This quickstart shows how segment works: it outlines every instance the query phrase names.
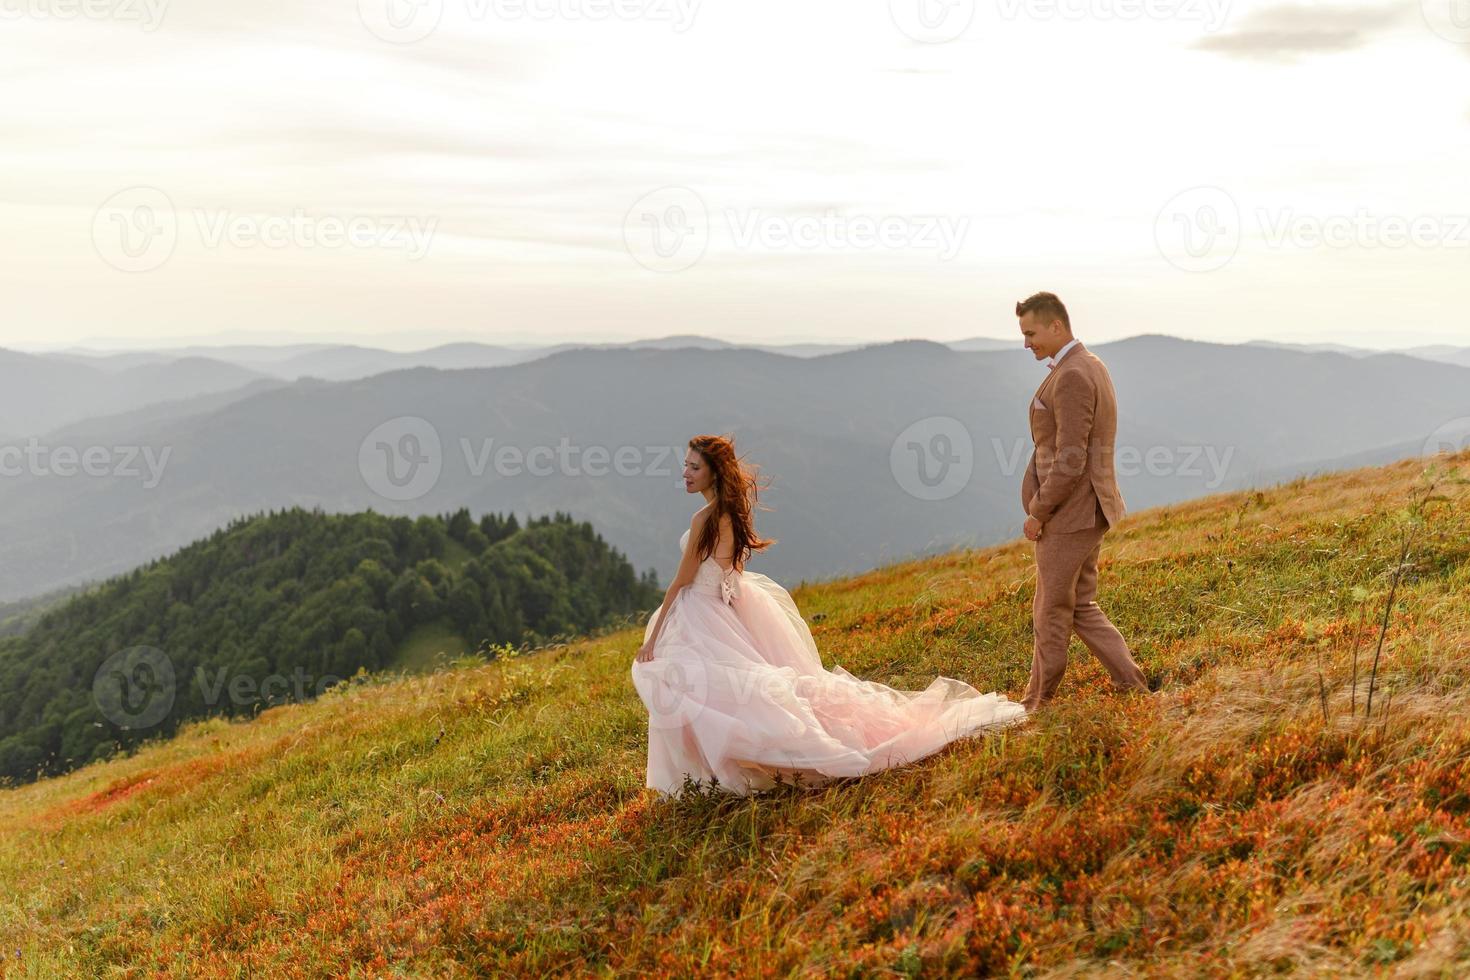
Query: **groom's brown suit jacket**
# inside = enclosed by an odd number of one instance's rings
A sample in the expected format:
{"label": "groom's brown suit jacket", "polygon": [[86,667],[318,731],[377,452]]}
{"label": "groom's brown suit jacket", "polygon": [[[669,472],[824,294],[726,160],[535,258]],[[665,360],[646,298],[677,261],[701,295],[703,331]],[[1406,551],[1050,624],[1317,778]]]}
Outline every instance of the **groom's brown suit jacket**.
{"label": "groom's brown suit jacket", "polygon": [[1033,397],[1030,410],[1030,427],[1035,447],[1023,481],[1021,499],[1026,512],[1041,522],[1047,532],[1062,533],[1095,527],[1099,508],[1111,528],[1125,515],[1125,506],[1114,472],[1114,454],[1117,425],[1116,396],[1109,373],[1102,361],[1079,342],[1050,372]]}

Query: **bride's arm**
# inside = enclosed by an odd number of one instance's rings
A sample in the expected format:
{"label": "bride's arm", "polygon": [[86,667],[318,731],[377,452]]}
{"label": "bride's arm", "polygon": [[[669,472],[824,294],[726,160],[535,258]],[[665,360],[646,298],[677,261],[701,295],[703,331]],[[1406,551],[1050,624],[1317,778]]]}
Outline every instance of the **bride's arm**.
{"label": "bride's arm", "polygon": [[674,578],[667,590],[661,606],[657,614],[657,623],[652,634],[640,649],[636,658],[636,662],[645,662],[653,659],[653,650],[663,630],[668,612],[679,592],[694,581],[699,564],[697,553],[697,543],[706,515],[701,511],[695,515],[691,523],[689,544],[685,549]]}

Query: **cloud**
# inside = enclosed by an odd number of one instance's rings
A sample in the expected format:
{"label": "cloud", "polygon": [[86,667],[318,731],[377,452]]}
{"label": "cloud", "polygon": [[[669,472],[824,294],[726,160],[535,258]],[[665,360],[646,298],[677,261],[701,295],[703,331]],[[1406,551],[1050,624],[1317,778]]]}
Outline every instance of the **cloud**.
{"label": "cloud", "polygon": [[1290,3],[1252,11],[1234,31],[1206,38],[1196,43],[1196,48],[1240,59],[1264,61],[1291,61],[1300,56],[1338,53],[1361,48],[1403,21],[1414,12],[1414,6],[1404,1],[1386,5],[1358,7]]}

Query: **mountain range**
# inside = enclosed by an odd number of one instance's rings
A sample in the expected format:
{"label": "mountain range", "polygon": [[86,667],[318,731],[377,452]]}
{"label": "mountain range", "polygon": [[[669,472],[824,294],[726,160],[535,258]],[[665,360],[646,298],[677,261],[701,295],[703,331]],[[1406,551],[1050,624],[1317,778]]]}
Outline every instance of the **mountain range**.
{"label": "mountain range", "polygon": [[[166,414],[181,408],[167,404],[203,395],[219,395],[216,405],[259,389],[244,388],[249,382],[287,382],[310,378],[334,381],[358,380],[391,371],[425,367],[447,370],[504,367],[528,362],[572,350],[667,350],[692,348],[708,350],[753,350],[799,358],[820,357],[862,349],[863,344],[738,344],[710,337],[691,334],[607,344],[495,345],[473,342],[450,343],[420,350],[401,351],[349,344],[227,345],[196,345],[139,350],[111,350],[83,347],[28,353],[0,349],[0,443],[47,434],[67,424],[154,406]],[[1335,353],[1357,358],[1381,356],[1384,352],[1336,344],[1293,344],[1258,339],[1243,346],[1312,353]],[[1470,348],[1439,345],[1408,348],[1394,353],[1422,359],[1470,367]],[[947,348],[963,353],[1011,351],[1020,347],[1016,339],[976,337],[944,343]]]}
{"label": "mountain range", "polygon": [[[175,383],[155,392],[176,397],[57,427],[40,448],[67,453],[0,478],[0,530],[9,560],[0,571],[0,602],[123,572],[251,513],[287,506],[414,515],[453,512],[567,513],[590,522],[640,570],[651,566],[666,578],[676,566],[678,536],[699,501],[687,499],[678,480],[685,444],[698,432],[730,433],[770,480],[757,515],[763,533],[781,540],[751,566],[783,580],[815,579],[860,571],[896,558],[1000,540],[1018,533],[1021,513],[1017,489],[1030,447],[1025,406],[1046,371],[1021,349],[964,352],[923,340],[799,356],[730,345],[576,348],[497,367],[415,367],[342,381],[269,377],[237,363],[185,361],[210,378],[236,371],[234,386],[203,392],[178,383],[177,362],[119,364],[111,374],[129,381],[109,390],[136,391],[140,371]],[[1361,357],[1251,345],[1216,345],[1149,335],[1099,346],[1120,395],[1119,473],[1128,507],[1135,509],[1369,461],[1417,455],[1435,435],[1458,441],[1470,422],[1470,367],[1398,354]],[[94,381],[109,374],[102,367],[52,362]],[[93,451],[93,476],[78,471],[77,456]],[[12,415],[0,418],[0,431],[25,432]],[[393,479],[418,474],[419,485],[394,486]]]}

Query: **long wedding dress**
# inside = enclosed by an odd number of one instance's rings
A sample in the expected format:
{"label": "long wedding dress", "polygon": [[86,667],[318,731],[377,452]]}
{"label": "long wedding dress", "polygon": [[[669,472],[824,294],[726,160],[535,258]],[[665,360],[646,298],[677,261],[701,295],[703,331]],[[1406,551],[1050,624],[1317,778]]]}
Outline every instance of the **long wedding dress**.
{"label": "long wedding dress", "polygon": [[[834,778],[865,775],[925,758],[957,739],[1025,718],[1025,708],[998,693],[981,693],[963,681],[939,676],[924,691],[903,691],[856,677],[839,666],[825,670],[809,629],[788,592],[763,574],[725,570],[711,555],[700,564],[694,582],[675,597],[651,661],[632,663],[632,681],[649,712],[647,787],[677,797],[687,776],[705,787],[716,781],[720,789],[743,795],[774,786],[778,773],[787,781],[815,787]],[[657,612],[646,626],[645,642],[657,627]],[[680,541],[681,551],[689,546],[687,529]]]}

